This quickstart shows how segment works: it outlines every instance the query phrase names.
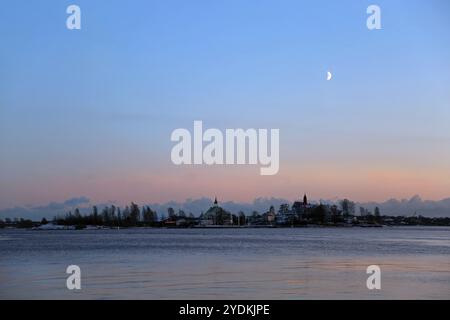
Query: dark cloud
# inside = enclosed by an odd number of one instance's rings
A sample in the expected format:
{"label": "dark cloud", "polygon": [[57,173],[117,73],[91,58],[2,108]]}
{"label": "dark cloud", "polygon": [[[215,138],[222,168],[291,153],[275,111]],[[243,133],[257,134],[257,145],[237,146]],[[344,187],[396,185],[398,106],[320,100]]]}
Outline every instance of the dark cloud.
{"label": "dark cloud", "polygon": [[[396,199],[391,199],[384,202],[378,202],[356,203],[357,214],[359,214],[359,205],[373,212],[375,207],[379,207],[382,213],[388,215],[411,215],[415,214],[432,217],[437,217],[450,216],[450,197],[439,201],[423,200],[417,195],[409,199],[398,200]],[[248,214],[255,210],[261,213],[267,211],[272,204],[277,210],[281,204],[286,203],[292,205],[292,201],[280,198],[257,198],[251,203],[244,203],[229,201],[219,203],[226,210],[236,213],[242,211]],[[150,204],[150,206],[159,213],[167,214],[167,208],[171,207],[176,210],[181,209],[187,213],[192,212],[195,216],[206,210],[212,205],[213,199],[207,198],[202,198],[195,200],[189,199],[184,202],[175,202],[173,201],[161,204]],[[321,199],[318,201],[311,200],[312,203],[339,204],[339,200],[331,200]]]}
{"label": "dark cloud", "polygon": [[86,197],[81,196],[81,197],[72,198],[64,201],[65,202],[50,202],[49,204],[42,206],[36,206],[16,207],[0,210],[0,218],[13,218],[17,217],[35,220],[39,220],[44,217],[50,219],[57,215],[66,213],[67,212],[73,210],[77,207],[79,207],[81,212],[85,213],[89,210],[90,204],[90,199]]}
{"label": "dark cloud", "polygon": [[86,197],[82,196],[81,197],[69,199],[65,201],[64,200],[64,205],[69,206],[75,206],[79,205],[88,204],[90,201],[90,199]]}
{"label": "dark cloud", "polygon": [[372,211],[377,205],[383,214],[390,215],[411,215],[415,213],[417,215],[427,216],[438,217],[450,216],[450,197],[439,201],[426,200],[422,200],[420,196],[416,195],[411,198],[399,200],[395,199],[391,199],[380,203],[372,202],[362,203],[358,205],[363,206]]}
{"label": "dark cloud", "polygon": [[[192,213],[196,216],[209,209],[213,203],[214,199],[204,197],[199,199],[188,199],[183,202],[178,202],[172,201],[161,204],[155,203],[148,205],[160,214],[167,214],[167,210],[170,206],[176,210],[180,209],[188,213]],[[283,203],[290,203],[290,200],[275,198],[257,198],[251,203],[242,203],[230,201],[222,202],[218,198],[220,206],[229,211],[235,213],[242,211],[248,214],[255,210],[259,212],[267,212],[271,205],[275,206],[277,208]]]}
{"label": "dark cloud", "polygon": [[[384,202],[376,202],[356,203],[357,214],[359,214],[359,205],[373,211],[375,207],[379,207],[382,214],[391,215],[410,215],[414,214],[432,217],[437,217],[450,216],[450,197],[439,201],[423,200],[417,195],[409,199],[391,199]],[[89,198],[81,196],[69,199],[63,202],[52,202],[44,206],[14,207],[0,210],[0,218],[10,218],[21,217],[35,220],[39,220],[43,217],[50,219],[56,215],[63,214],[74,210],[77,206],[83,214],[91,212],[92,203]],[[219,204],[228,211],[235,213],[242,211],[248,215],[255,210],[262,213],[268,210],[273,205],[277,210],[282,203],[292,204],[292,201],[280,198],[258,198],[250,203],[227,201],[221,202],[219,197]],[[212,205],[214,199],[204,197],[197,199],[188,199],[183,202],[170,201],[165,203],[154,203],[146,204],[161,215],[162,214],[167,215],[167,210],[170,206],[176,210],[184,210],[187,214],[192,213],[196,216],[205,211]],[[100,211],[104,206],[117,205],[114,201],[110,201],[105,203],[96,204]],[[320,199],[321,203],[334,204],[340,202],[329,200]],[[311,201],[317,203],[319,201]]]}

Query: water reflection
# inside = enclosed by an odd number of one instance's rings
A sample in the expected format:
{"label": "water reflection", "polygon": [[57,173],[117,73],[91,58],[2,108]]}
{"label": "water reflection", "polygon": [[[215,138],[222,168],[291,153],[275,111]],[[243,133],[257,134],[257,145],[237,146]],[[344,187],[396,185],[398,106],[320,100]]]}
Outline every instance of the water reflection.
{"label": "water reflection", "polygon": [[[371,230],[355,228],[347,229],[332,228],[328,229],[306,229],[172,230],[152,229],[77,231],[44,231],[0,230],[0,298],[87,299],[313,299],[446,299],[450,297],[450,228],[379,228]],[[70,264],[78,264],[82,270],[82,290],[78,292],[67,290],[65,286],[65,268]],[[366,289],[366,267],[372,264],[380,265],[382,272],[382,290]]]}

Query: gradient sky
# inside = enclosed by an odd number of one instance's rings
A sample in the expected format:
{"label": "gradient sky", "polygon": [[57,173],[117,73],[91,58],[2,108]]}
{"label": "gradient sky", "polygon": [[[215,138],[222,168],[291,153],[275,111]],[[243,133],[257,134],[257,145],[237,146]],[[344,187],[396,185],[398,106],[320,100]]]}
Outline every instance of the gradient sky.
{"label": "gradient sky", "polygon": [[[113,1],[109,0],[37,1],[2,1],[0,19],[0,208],[57,201],[83,195],[95,202],[155,202],[217,195],[224,200],[245,201],[261,196],[296,198],[307,192],[313,198],[349,198],[360,201],[407,197],[417,194],[429,199],[438,199],[450,196],[450,5],[449,1],[265,1],[258,0],[196,1]],[[280,172],[274,176],[259,176],[259,166],[177,167],[170,162],[170,133],[177,128],[192,128],[194,120],[203,120],[205,128],[280,128]],[[374,2],[382,9],[382,30],[370,31],[366,28],[366,7]],[[82,30],[66,30],[66,7],[71,4],[80,5],[82,12]],[[327,70],[333,72],[333,80],[326,81]]]}

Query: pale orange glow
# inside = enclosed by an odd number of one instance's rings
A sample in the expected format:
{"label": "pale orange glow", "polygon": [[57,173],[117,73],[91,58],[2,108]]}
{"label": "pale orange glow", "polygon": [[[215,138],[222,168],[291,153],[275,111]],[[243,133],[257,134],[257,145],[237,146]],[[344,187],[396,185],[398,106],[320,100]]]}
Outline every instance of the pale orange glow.
{"label": "pale orange glow", "polygon": [[[212,197],[217,196],[224,201],[250,202],[259,197],[277,197],[292,200],[297,199],[307,192],[313,200],[328,199],[333,200],[345,197],[357,201],[382,201],[392,198],[409,198],[416,194],[431,200],[438,200],[449,196],[450,184],[450,177],[445,177],[440,169],[419,170],[415,168],[349,164],[345,165],[327,165],[323,164],[298,166],[293,164],[281,166],[279,174],[272,176],[260,176],[258,166],[197,166],[183,167],[171,166],[163,167],[158,170],[139,169],[117,172],[105,172],[87,179],[83,176],[55,179],[47,181],[37,180],[27,181],[20,190],[11,188],[14,195],[11,199],[20,203],[27,199],[27,203],[42,203],[67,199],[74,196],[87,195],[95,204],[110,201],[123,204],[133,201],[141,203],[165,202],[170,200],[181,201],[189,198]],[[44,183],[47,188],[39,188]]]}

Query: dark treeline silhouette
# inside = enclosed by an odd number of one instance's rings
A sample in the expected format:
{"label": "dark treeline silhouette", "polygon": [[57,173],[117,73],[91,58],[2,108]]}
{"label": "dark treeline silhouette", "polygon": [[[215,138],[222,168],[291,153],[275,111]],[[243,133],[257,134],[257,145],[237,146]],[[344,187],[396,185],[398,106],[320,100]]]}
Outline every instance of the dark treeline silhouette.
{"label": "dark treeline silhouette", "polygon": [[36,226],[40,224],[36,222],[34,222],[32,220],[20,218],[21,219],[16,218],[12,220],[8,218],[7,218],[4,220],[0,219],[0,228],[4,228],[8,226],[13,226],[17,228],[31,228]]}
{"label": "dark treeline silhouette", "polygon": [[53,223],[57,225],[78,226],[95,225],[99,226],[116,227],[152,226],[158,226],[158,218],[157,213],[147,206],[143,206],[142,209],[136,204],[132,202],[130,205],[125,207],[122,212],[121,208],[113,205],[104,207],[99,213],[97,206],[93,206],[91,213],[86,215],[81,214],[78,208],[73,212],[69,212],[63,216],[57,216],[53,219]]}
{"label": "dark treeline silhouette", "polygon": [[[65,214],[54,217],[52,224],[79,229],[83,229],[87,226],[100,226],[112,228],[119,227],[192,227],[225,226],[252,226],[289,227],[313,225],[332,226],[359,226],[363,227],[380,226],[422,225],[427,226],[450,226],[450,217],[425,217],[415,213],[411,216],[391,216],[381,213],[379,208],[375,207],[373,211],[363,207],[359,207],[359,215],[356,214],[356,204],[347,198],[335,204],[312,204],[308,202],[305,194],[303,200],[296,201],[291,205],[286,203],[280,205],[278,211],[272,206],[265,212],[261,213],[256,211],[246,214],[241,211],[236,214],[229,212],[218,205],[217,198],[209,209],[196,217],[191,213],[186,214],[181,208],[177,212],[171,207],[167,209],[167,216],[163,212],[160,216],[148,206],[140,207],[134,202],[122,209],[113,205],[104,207],[100,212],[97,206],[93,206],[89,214],[81,214],[78,208]],[[27,228],[38,227],[50,223],[44,218],[39,222],[17,218],[13,220],[6,218],[3,222],[0,218],[0,228],[8,227]]]}

